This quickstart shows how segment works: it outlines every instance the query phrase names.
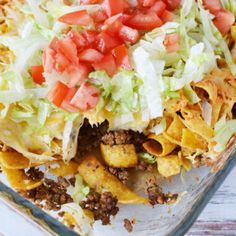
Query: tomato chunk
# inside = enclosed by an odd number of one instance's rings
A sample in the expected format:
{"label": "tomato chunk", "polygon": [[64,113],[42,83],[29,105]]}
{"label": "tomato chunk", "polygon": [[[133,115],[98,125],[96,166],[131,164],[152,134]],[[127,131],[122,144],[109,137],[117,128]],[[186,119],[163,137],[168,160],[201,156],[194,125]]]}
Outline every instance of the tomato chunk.
{"label": "tomato chunk", "polygon": [[161,16],[161,15],[164,11],[166,8],[166,4],[162,1],[157,1],[149,10],[149,11],[153,11],[154,12],[159,16]]}
{"label": "tomato chunk", "polygon": [[114,49],[113,49],[112,53],[115,58],[116,64],[118,68],[121,67],[128,70],[132,70],[132,67],[130,59],[128,53],[128,51],[125,45],[124,44],[119,46]]}
{"label": "tomato chunk", "polygon": [[83,111],[86,111],[95,108],[99,100],[100,92],[101,91],[97,88],[91,85],[90,85],[86,82],[81,85],[81,86],[77,91],[74,96],[71,100],[70,104],[78,108]]}
{"label": "tomato chunk", "polygon": [[55,59],[56,52],[50,48],[49,47],[45,49],[43,53],[43,58],[42,62],[44,69],[45,72],[51,73],[55,65],[55,61],[54,57]]}
{"label": "tomato chunk", "polygon": [[55,57],[55,66],[54,66],[56,71],[60,73],[63,73],[66,69],[71,63],[62,53],[57,53]]}
{"label": "tomato chunk", "polygon": [[179,51],[180,47],[179,42],[180,39],[179,34],[175,33],[173,34],[166,35],[164,42],[164,44],[168,53],[176,52]]}
{"label": "tomato chunk", "polygon": [[69,90],[69,89],[66,85],[59,81],[57,81],[53,88],[49,91],[49,93],[47,97],[49,101],[50,101],[55,105],[59,107],[61,104],[63,100],[67,94]]}
{"label": "tomato chunk", "polygon": [[100,61],[93,64],[94,69],[97,70],[104,70],[108,75],[112,77],[116,72],[117,70],[115,60],[113,56],[111,55],[113,54],[109,54],[105,55],[103,59]]}
{"label": "tomato chunk", "polygon": [[138,0],[139,4],[144,7],[149,7],[153,6],[156,1],[157,0]]}
{"label": "tomato chunk", "polygon": [[85,49],[84,51],[79,54],[79,60],[82,61],[93,63],[98,61],[102,60],[103,56],[104,55],[95,49]]}
{"label": "tomato chunk", "polygon": [[92,13],[91,14],[92,19],[93,17],[94,22],[98,23],[103,22],[108,18],[107,14],[106,13],[103,9],[100,9]]}
{"label": "tomato chunk", "polygon": [[181,0],[164,0],[166,3],[168,7],[168,9],[173,10],[177,9],[179,6],[180,8]]}
{"label": "tomato chunk", "polygon": [[121,16],[122,18],[121,14],[120,14],[113,16],[108,19],[105,21],[103,26],[102,29],[104,31],[110,35],[113,36],[117,35],[121,28],[123,24],[122,23]]}
{"label": "tomato chunk", "polygon": [[156,13],[152,12],[148,12],[147,14],[141,13],[137,13],[130,19],[126,22],[127,25],[133,28],[141,30],[151,30],[160,26],[163,24],[162,20],[158,17]]}
{"label": "tomato chunk", "polygon": [[102,3],[102,0],[80,0],[80,4],[82,5],[95,4]]}
{"label": "tomato chunk", "polygon": [[69,81],[67,83],[68,87],[72,88],[73,87],[77,86],[81,84],[88,79],[88,75],[91,71],[91,67],[87,65],[80,63],[79,65],[75,66],[73,66],[73,65],[67,68],[67,71],[69,75]]}
{"label": "tomato chunk", "polygon": [[84,49],[86,47],[87,43],[86,39],[80,34],[79,34],[75,31],[71,30],[73,31],[71,31],[68,33],[68,37],[70,37],[73,42],[76,46],[78,51],[80,51]]}
{"label": "tomato chunk", "polygon": [[130,27],[126,26],[123,25],[120,30],[119,33],[119,37],[124,41],[128,42],[135,43],[139,40],[140,36],[138,30],[134,29]]}
{"label": "tomato chunk", "polygon": [[124,0],[104,0],[103,5],[104,8],[108,16],[110,17],[117,14],[122,13],[123,13],[124,9]]}
{"label": "tomato chunk", "polygon": [[44,69],[42,65],[38,65],[34,66],[31,68],[33,81],[36,83],[41,85],[41,84],[45,82],[45,79],[43,75]]}
{"label": "tomato chunk", "polygon": [[104,32],[101,32],[97,37],[96,43],[96,47],[100,52],[105,53],[109,52],[111,50],[117,46],[120,45],[120,40],[115,38],[116,37],[113,37]]}
{"label": "tomato chunk", "polygon": [[173,21],[175,17],[175,15],[171,12],[167,10],[164,10],[164,11],[161,15],[160,17],[164,23]]}
{"label": "tomato chunk", "polygon": [[213,21],[215,25],[222,34],[224,35],[228,33],[235,21],[235,17],[234,14],[227,10],[222,9],[215,15],[215,19]]}
{"label": "tomato chunk", "polygon": [[67,37],[58,41],[58,51],[59,51],[70,61],[74,64],[78,64],[77,49],[77,48],[75,44],[71,39],[72,38]]}
{"label": "tomato chunk", "polygon": [[220,0],[203,0],[203,4],[210,12],[214,14],[221,10],[222,7],[221,4]]}
{"label": "tomato chunk", "polygon": [[60,108],[61,108],[66,111],[75,113],[79,111],[80,110],[76,107],[70,104],[71,100],[74,96],[77,91],[77,88],[70,88],[62,102],[60,106]]}
{"label": "tomato chunk", "polygon": [[68,13],[60,17],[58,20],[63,23],[70,25],[74,25],[89,26],[93,21],[92,19],[86,10],[81,10],[79,11]]}
{"label": "tomato chunk", "polygon": [[82,35],[85,39],[86,41],[86,45],[91,47],[95,43],[97,35],[98,35],[98,32],[93,30],[87,30],[83,32]]}

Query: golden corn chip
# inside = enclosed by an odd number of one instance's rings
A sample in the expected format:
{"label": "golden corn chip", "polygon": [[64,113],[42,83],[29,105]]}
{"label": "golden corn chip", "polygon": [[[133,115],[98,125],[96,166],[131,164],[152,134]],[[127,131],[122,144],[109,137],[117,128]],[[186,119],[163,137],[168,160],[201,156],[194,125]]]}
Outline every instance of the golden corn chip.
{"label": "golden corn chip", "polygon": [[[215,102],[217,98],[217,93],[218,91],[216,83],[211,79],[213,78],[208,78],[210,79],[205,79],[201,81],[196,84],[195,83],[195,87],[203,89],[207,94],[208,95],[210,100],[213,102]],[[201,98],[201,95],[200,96]]]}
{"label": "golden corn chip", "polygon": [[207,140],[211,139],[214,135],[214,130],[209,126],[207,124],[201,117],[200,114],[194,111],[186,109],[185,109],[180,113],[182,114],[184,118],[183,122],[186,126],[188,128],[192,131],[198,134]]}
{"label": "golden corn chip", "polygon": [[25,157],[21,154],[17,152],[13,151],[9,151],[5,152],[0,152],[0,162],[2,166],[8,169],[25,169],[30,167],[30,161]]}
{"label": "golden corn chip", "polygon": [[182,150],[178,152],[178,156],[181,161],[181,165],[183,166],[186,171],[190,171],[192,167],[192,162],[188,159],[184,157],[183,152]]}
{"label": "golden corn chip", "polygon": [[163,133],[164,137],[169,140],[169,141],[178,145],[180,145],[182,136],[182,131],[185,127],[185,126],[181,120],[178,115],[175,114],[172,122],[168,128],[166,132]]}
{"label": "golden corn chip", "polygon": [[215,127],[214,126],[218,120],[219,120],[220,116],[221,109],[223,105],[223,99],[219,97],[218,97],[214,103],[212,105],[212,116],[211,123],[211,127]]}
{"label": "golden corn chip", "polygon": [[72,161],[68,162],[70,163],[66,163],[63,161],[56,161],[51,163],[47,166],[47,170],[54,175],[57,176],[63,177],[76,174],[77,172],[78,174],[78,164],[76,162]]}
{"label": "golden corn chip", "polygon": [[8,169],[4,167],[2,167],[3,172],[6,176],[7,180],[8,180],[11,187],[17,190],[30,190],[39,187],[42,183],[42,181],[34,181],[29,179],[25,173],[24,170],[20,170]]}
{"label": "golden corn chip", "polygon": [[172,114],[173,114],[178,111],[185,107],[187,105],[188,101],[186,98],[187,97],[181,96],[181,98],[178,98],[170,99],[164,103],[164,106],[166,110],[167,111]]}
{"label": "golden corn chip", "polygon": [[187,148],[195,150],[202,150],[206,151],[208,147],[208,144],[206,140],[204,139],[199,135],[186,128],[184,129],[183,130],[181,144],[181,146]]}
{"label": "golden corn chip", "polygon": [[138,162],[138,158],[136,152],[135,147],[133,144],[115,145],[111,146],[109,145],[105,145],[101,143],[100,147],[103,158],[108,166],[110,166],[116,168],[128,168],[137,166]]}
{"label": "golden corn chip", "polygon": [[176,148],[176,144],[171,142],[162,135],[160,135],[150,134],[148,137],[149,140],[143,144],[143,146],[147,152],[153,155],[158,156],[165,156],[169,154]]}
{"label": "golden corn chip", "polygon": [[102,164],[93,156],[87,156],[80,164],[78,168],[80,174],[88,185],[92,188],[93,188],[98,192],[100,193],[105,190],[110,192],[115,196],[118,198],[119,203],[128,204],[147,204],[148,200],[140,196],[133,192],[126,186],[118,180],[115,176],[108,172]]}
{"label": "golden corn chip", "polygon": [[162,157],[158,157],[157,160],[157,165],[159,173],[164,177],[168,177],[176,175],[180,173],[181,169],[182,162],[178,156],[179,155],[168,155],[170,156]]}

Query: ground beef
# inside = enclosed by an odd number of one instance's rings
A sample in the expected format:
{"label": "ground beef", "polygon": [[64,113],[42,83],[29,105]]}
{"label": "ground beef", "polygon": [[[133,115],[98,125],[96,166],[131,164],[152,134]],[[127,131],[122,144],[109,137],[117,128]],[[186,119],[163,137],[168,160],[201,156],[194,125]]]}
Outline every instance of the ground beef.
{"label": "ground beef", "polygon": [[124,226],[125,228],[129,233],[133,231],[133,226],[130,220],[126,219],[124,219]]}
{"label": "ground beef", "polygon": [[34,167],[30,168],[27,172],[26,170],[26,176],[27,174],[28,178],[34,181],[39,181],[43,179],[44,177],[44,173],[38,169]]}
{"label": "ground beef", "polygon": [[106,168],[109,172],[117,177],[122,183],[127,184],[128,179],[129,175],[128,171],[126,169],[122,168],[118,168],[106,167]]}
{"label": "ground beef", "polygon": [[117,198],[113,196],[110,192],[105,192],[101,194],[98,193],[93,190],[90,190],[90,192],[87,197],[85,201],[81,201],[80,205],[83,209],[87,209],[93,212],[94,218],[96,220],[101,220],[103,225],[106,225],[110,223],[110,216],[114,216],[118,213],[119,209],[117,206],[118,200]]}
{"label": "ground beef", "polygon": [[143,151],[143,149],[142,145],[146,140],[146,138],[144,134],[137,132],[136,132],[129,130],[119,130],[117,131],[111,131],[107,133],[102,137],[102,141],[104,144],[112,146],[113,145],[130,144],[134,144],[137,152],[139,152]]}
{"label": "ground beef", "polygon": [[151,180],[147,181],[147,189],[146,189],[149,201],[151,205],[162,204],[168,204],[175,203],[178,197],[178,194],[173,194],[169,193],[165,194],[163,193],[161,188],[159,187],[154,179],[149,179]]}
{"label": "ground beef", "polygon": [[[73,200],[70,195],[67,194],[67,189],[66,189],[69,185],[69,184],[66,179],[61,178],[63,177],[58,177],[58,181],[56,182],[50,179],[45,179],[44,183],[40,186],[34,189],[27,191],[21,192],[22,195],[27,198],[33,201],[38,206],[45,209],[46,210],[53,210],[58,211],[61,207],[61,205],[72,202]],[[43,206],[42,201],[46,201],[44,205]]]}
{"label": "ground beef", "polygon": [[85,118],[84,123],[80,130],[78,138],[78,155],[81,157],[85,156],[87,154],[91,153],[94,149],[98,147],[101,139],[106,133],[108,129],[108,122],[106,121],[99,125],[98,126],[94,125],[92,126],[90,125],[88,120],[86,119]]}
{"label": "ground beef", "polygon": [[150,164],[146,162],[143,160],[139,160],[139,162],[136,168],[138,170],[144,171],[148,171],[152,172],[154,169],[154,164]]}

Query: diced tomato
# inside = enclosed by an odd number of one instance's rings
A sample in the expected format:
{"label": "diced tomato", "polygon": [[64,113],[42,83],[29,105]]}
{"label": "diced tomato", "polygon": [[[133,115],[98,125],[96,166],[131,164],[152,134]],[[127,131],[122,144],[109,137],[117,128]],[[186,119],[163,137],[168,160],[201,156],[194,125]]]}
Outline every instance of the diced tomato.
{"label": "diced tomato", "polygon": [[68,6],[70,6],[72,4],[70,0],[63,0],[63,3]]}
{"label": "diced tomato", "polygon": [[51,73],[55,65],[55,58],[54,60],[56,53],[56,52],[50,48],[49,47],[44,50],[43,55],[42,62],[44,69],[45,72]]}
{"label": "diced tomato", "polygon": [[149,7],[153,6],[156,1],[157,0],[138,0],[139,4],[144,7]]}
{"label": "diced tomato", "polygon": [[122,40],[127,42],[136,43],[138,41],[140,36],[138,30],[134,29],[130,27],[126,26],[123,25],[120,30],[119,32],[119,36]]}
{"label": "diced tomato", "polygon": [[116,72],[117,70],[115,60],[113,56],[111,55],[113,54],[109,54],[105,55],[103,59],[100,61],[93,64],[94,69],[97,70],[102,70],[106,71],[106,72],[109,76],[113,76]]}
{"label": "diced tomato", "polygon": [[179,6],[180,8],[181,0],[163,0],[165,1],[167,5],[169,10],[174,10],[178,8]]}
{"label": "diced tomato", "polygon": [[103,0],[80,0],[80,4],[83,5],[95,4],[102,3]]}
{"label": "diced tomato", "polygon": [[57,53],[55,57],[55,66],[54,66],[56,71],[60,73],[63,73],[66,69],[71,63],[62,53]]}
{"label": "diced tomato", "polygon": [[57,52],[58,50],[58,45],[59,39],[56,37],[54,37],[52,41],[50,43],[49,47],[55,51]]}
{"label": "diced tomato", "polygon": [[168,53],[176,52],[179,51],[180,47],[179,42],[180,39],[179,34],[175,33],[173,34],[166,35],[164,42],[164,44]]}
{"label": "diced tomato", "polygon": [[110,17],[117,14],[122,13],[123,13],[124,9],[124,0],[104,0],[103,5],[104,8],[108,16]]}
{"label": "diced tomato", "polygon": [[98,61],[102,60],[103,56],[104,55],[95,49],[93,49],[89,48],[91,49],[86,49],[82,52],[79,55],[79,60],[82,61],[93,63]]}
{"label": "diced tomato", "polygon": [[70,104],[71,100],[74,96],[78,89],[76,88],[70,88],[66,96],[60,106],[60,108],[61,108],[66,111],[70,112],[74,112],[74,113],[79,111],[79,109],[74,106]]}
{"label": "diced tomato", "polygon": [[31,69],[33,81],[36,83],[41,85],[41,84],[45,82],[45,79],[43,75],[44,69],[42,65],[36,65],[38,66],[33,66]]}
{"label": "diced tomato", "polygon": [[171,12],[167,10],[164,10],[164,11],[161,15],[160,17],[164,23],[173,21],[175,17],[175,15]]}
{"label": "diced tomato", "polygon": [[80,34],[79,34],[75,31],[71,30],[73,31],[71,31],[68,33],[68,37],[70,37],[73,42],[76,46],[78,51],[80,51],[84,49],[86,47],[87,43],[86,39]]}
{"label": "diced tomato", "polygon": [[227,34],[229,31],[231,27],[234,23],[235,22],[235,18],[234,14],[227,10],[222,9],[215,15],[215,19],[213,21],[215,25],[223,35]]}
{"label": "diced tomato", "polygon": [[132,15],[130,14],[122,14],[122,23],[125,24],[128,20],[132,18]]}
{"label": "diced tomato", "polygon": [[57,44],[58,44],[58,51],[60,52],[69,60],[74,64],[78,64],[77,49],[76,45],[75,44],[70,37],[66,37],[66,38],[59,40]]}
{"label": "diced tomato", "polygon": [[93,46],[94,42],[95,43],[97,35],[98,35],[98,32],[93,30],[87,30],[83,32],[82,35],[86,40],[86,42],[87,46],[91,46],[89,47]]}
{"label": "diced tomato", "polygon": [[166,4],[162,1],[157,1],[149,10],[149,11],[153,11],[154,12],[159,16],[161,16],[164,11],[166,8]]}
{"label": "diced tomato", "polygon": [[162,20],[158,17],[156,13],[152,12],[149,12],[145,14],[143,13],[137,13],[130,19],[126,22],[127,25],[133,28],[141,30],[151,30],[160,26],[163,24]]}
{"label": "diced tomato", "polygon": [[118,68],[121,67],[128,70],[132,70],[132,67],[130,59],[128,53],[128,51],[125,45],[124,44],[119,46],[114,49],[113,49],[112,53],[115,59],[116,63],[116,64]]}
{"label": "diced tomato", "polygon": [[57,81],[53,88],[49,91],[49,93],[47,97],[49,101],[50,101],[55,105],[59,107],[60,107],[61,104],[63,100],[67,94],[69,90],[69,89],[66,85],[59,81]]}
{"label": "diced tomato", "polygon": [[105,11],[102,9],[100,9],[92,13],[91,14],[92,19],[93,17],[94,22],[98,23],[103,22],[109,17],[107,16]]}
{"label": "diced tomato", "polygon": [[96,43],[96,47],[100,52],[105,53],[109,52],[111,50],[117,46],[121,43],[119,39],[115,39],[117,38],[111,36],[104,32],[101,32],[97,37]]}
{"label": "diced tomato", "polygon": [[78,108],[82,111],[86,111],[95,108],[99,100],[100,92],[101,91],[97,88],[91,85],[90,85],[86,82],[84,83],[83,83],[74,96],[71,101],[70,104]]}
{"label": "diced tomato", "polygon": [[221,10],[222,7],[221,4],[220,0],[203,0],[203,4],[206,8],[207,9],[212,13],[214,14]]}
{"label": "diced tomato", "polygon": [[113,16],[108,19],[105,21],[103,26],[102,29],[104,31],[110,35],[113,36],[117,35],[121,28],[123,24],[122,25],[122,21],[121,19],[122,15],[120,14]]}
{"label": "diced tomato", "polygon": [[86,26],[90,25],[93,21],[92,19],[86,10],[81,10],[79,11],[68,13],[60,17],[58,20],[63,23],[71,25],[77,25]]}
{"label": "diced tomato", "polygon": [[91,71],[91,67],[85,64],[80,63],[79,65],[75,66],[73,66],[73,65],[67,68],[67,71],[69,75],[69,81],[67,83],[68,87],[72,88],[73,87],[77,86],[81,84],[88,79],[88,75]]}

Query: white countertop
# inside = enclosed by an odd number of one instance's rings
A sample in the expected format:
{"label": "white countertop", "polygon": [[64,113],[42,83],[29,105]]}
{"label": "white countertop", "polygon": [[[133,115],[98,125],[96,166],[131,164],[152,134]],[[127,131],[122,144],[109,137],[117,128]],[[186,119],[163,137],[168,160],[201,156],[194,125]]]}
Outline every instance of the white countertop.
{"label": "white countertop", "polygon": [[[235,167],[224,183],[214,196],[191,229],[187,235],[189,236],[212,235],[231,235],[229,236],[236,235],[236,169]],[[45,232],[40,232],[36,224],[34,225],[30,224],[27,220],[13,212],[9,207],[5,205],[0,202],[0,236],[46,236]]]}

